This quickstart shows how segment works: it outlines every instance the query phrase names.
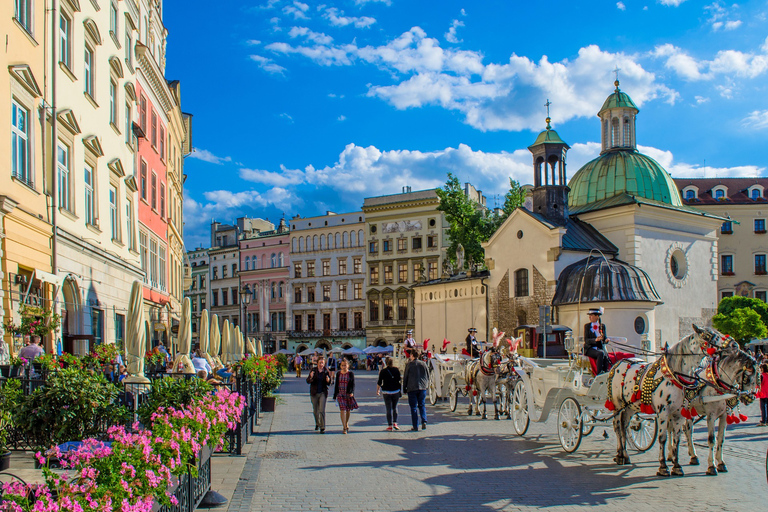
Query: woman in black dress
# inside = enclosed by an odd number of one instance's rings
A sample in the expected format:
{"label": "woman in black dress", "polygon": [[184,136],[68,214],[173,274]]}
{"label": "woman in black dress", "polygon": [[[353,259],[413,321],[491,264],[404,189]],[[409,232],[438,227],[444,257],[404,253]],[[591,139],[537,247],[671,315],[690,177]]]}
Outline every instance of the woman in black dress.
{"label": "woman in black dress", "polygon": [[398,415],[397,410],[397,406],[401,393],[401,375],[399,369],[393,366],[393,360],[390,356],[385,358],[385,367],[380,371],[377,383],[377,395],[383,395],[386,411],[386,416],[388,424],[387,431],[400,430],[397,421]]}

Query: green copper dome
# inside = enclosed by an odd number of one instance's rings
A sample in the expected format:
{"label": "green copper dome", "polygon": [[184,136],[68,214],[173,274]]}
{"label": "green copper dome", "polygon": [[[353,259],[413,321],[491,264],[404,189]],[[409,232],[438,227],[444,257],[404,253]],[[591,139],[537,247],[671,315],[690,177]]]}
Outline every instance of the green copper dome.
{"label": "green copper dome", "polygon": [[531,147],[537,146],[541,144],[560,144],[568,146],[560,137],[556,131],[551,129],[546,129],[539,134],[534,142]]}
{"label": "green copper dome", "polygon": [[640,111],[629,96],[629,95],[621,91],[618,86],[618,79],[615,83],[616,88],[613,94],[608,96],[598,114],[599,117],[605,110],[615,108],[631,108],[638,112]]}
{"label": "green copper dome", "polygon": [[572,178],[569,184],[570,191],[568,203],[569,209],[584,211],[600,208],[596,203],[592,209],[589,205],[621,195],[635,196],[678,207],[683,206],[679,191],[671,177],[664,168],[653,159],[634,150],[615,150],[603,154],[583,166]]}

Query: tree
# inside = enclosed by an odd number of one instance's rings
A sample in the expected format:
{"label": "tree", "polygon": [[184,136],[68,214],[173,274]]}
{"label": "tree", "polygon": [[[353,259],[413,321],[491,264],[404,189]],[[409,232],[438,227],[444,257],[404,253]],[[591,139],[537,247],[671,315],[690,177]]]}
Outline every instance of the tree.
{"label": "tree", "polygon": [[718,313],[712,318],[713,326],[722,332],[730,335],[743,345],[753,338],[764,338],[768,333],[768,305],[759,299],[737,296],[723,298],[718,306]]}
{"label": "tree", "polygon": [[525,198],[525,190],[515,181],[510,178],[510,188],[505,195],[505,201],[501,213],[497,214],[470,199],[465,193],[457,177],[449,172],[447,182],[443,188],[436,191],[440,201],[439,210],[445,212],[449,226],[448,233],[451,244],[448,249],[447,257],[450,262],[456,264],[456,253],[459,243],[463,246],[465,253],[465,267],[471,262],[484,262],[484,251],[481,244],[487,241],[512,212],[517,208],[523,205]]}

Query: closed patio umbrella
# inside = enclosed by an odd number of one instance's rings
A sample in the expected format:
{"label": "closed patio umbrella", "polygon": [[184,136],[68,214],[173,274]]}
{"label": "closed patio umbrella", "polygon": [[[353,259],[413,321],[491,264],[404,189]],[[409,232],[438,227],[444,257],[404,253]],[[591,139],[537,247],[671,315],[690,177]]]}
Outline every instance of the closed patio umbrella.
{"label": "closed patio umbrella", "polygon": [[143,303],[143,284],[138,281],[134,281],[130,296],[127,323],[125,349],[126,347],[126,359],[127,369],[130,374],[125,380],[126,383],[140,384],[146,384],[150,382],[144,375],[144,352],[146,345],[146,336]]}
{"label": "closed patio umbrella", "polygon": [[224,364],[228,364],[230,361],[230,348],[229,348],[231,341],[230,325],[228,320],[224,320],[223,327],[221,337],[221,360]]}
{"label": "closed patio umbrella", "polygon": [[195,373],[194,367],[189,356],[191,345],[191,303],[189,297],[185,297],[182,303],[182,308],[179,326],[178,339],[178,353],[174,361],[173,372],[178,373]]}
{"label": "closed patio umbrella", "polygon": [[209,353],[209,340],[210,336],[209,321],[209,317],[207,309],[202,311],[199,332],[199,348],[204,357],[213,368],[214,362]]}
{"label": "closed patio umbrella", "polygon": [[262,357],[263,355],[263,347],[262,340],[259,339],[257,343],[257,355],[258,357]]}
{"label": "closed patio umbrella", "polygon": [[221,361],[219,356],[221,347],[221,336],[217,314],[213,314],[210,327],[209,354],[216,364],[213,366],[221,366]]}
{"label": "closed patio umbrella", "polygon": [[249,355],[256,355],[257,353],[256,349],[254,345],[254,341],[252,337],[247,339],[246,348],[246,353]]}
{"label": "closed patio umbrella", "polygon": [[243,357],[244,351],[244,337],[238,325],[235,330],[235,342],[233,353],[233,357],[234,361],[241,361]]}

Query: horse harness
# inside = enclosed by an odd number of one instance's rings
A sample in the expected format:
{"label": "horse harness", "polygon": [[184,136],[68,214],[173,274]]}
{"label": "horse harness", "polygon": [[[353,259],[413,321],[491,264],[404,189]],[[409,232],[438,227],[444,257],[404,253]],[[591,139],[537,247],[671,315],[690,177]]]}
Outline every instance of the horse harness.
{"label": "horse harness", "polygon": [[482,373],[487,376],[491,376],[495,374],[495,368],[500,360],[500,355],[493,353],[490,356],[490,364],[486,366],[484,363],[484,352],[481,356],[479,360],[479,368]]}

